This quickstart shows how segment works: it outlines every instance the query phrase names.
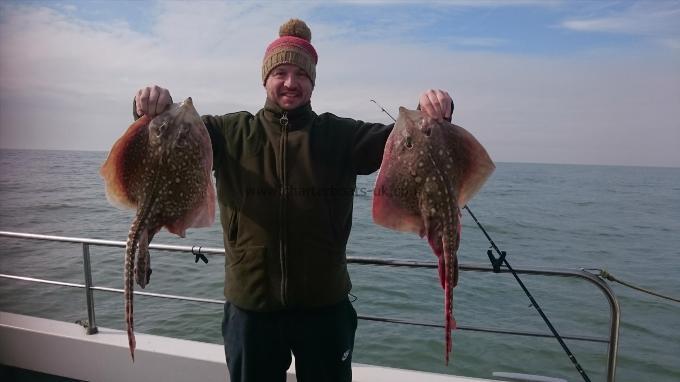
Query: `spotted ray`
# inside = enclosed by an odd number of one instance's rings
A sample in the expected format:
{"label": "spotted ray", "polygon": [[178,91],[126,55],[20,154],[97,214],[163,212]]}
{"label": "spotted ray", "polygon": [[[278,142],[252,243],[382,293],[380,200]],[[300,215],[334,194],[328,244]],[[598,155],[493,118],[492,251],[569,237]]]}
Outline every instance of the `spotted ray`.
{"label": "spotted ray", "polygon": [[373,204],[373,218],[376,223],[399,231],[414,232],[427,239],[438,260],[439,275],[445,298],[445,334],[446,344],[445,355],[447,365],[452,347],[451,332],[456,327],[453,315],[453,289],[458,283],[458,263],[456,254],[460,240],[460,210],[480,188],[495,168],[485,149],[471,134],[461,127],[446,122],[438,123],[419,112],[400,108],[398,120],[386,143],[382,164],[376,183]]}
{"label": "spotted ray", "polygon": [[134,333],[133,308],[133,278],[142,289],[148,284],[151,273],[148,246],[156,233],[164,227],[170,232],[184,237],[187,228],[211,226],[215,216],[215,193],[211,175],[212,163],[212,148],[208,133],[189,97],[185,102],[173,104],[163,113],[152,119],[146,116],[141,117],[130,126],[122,137],[116,141],[100,171],[105,180],[107,199],[116,206],[126,208],[135,208],[137,212],[130,229],[126,247],[124,266],[124,282],[125,316],[130,351],[133,362],[136,343]]}

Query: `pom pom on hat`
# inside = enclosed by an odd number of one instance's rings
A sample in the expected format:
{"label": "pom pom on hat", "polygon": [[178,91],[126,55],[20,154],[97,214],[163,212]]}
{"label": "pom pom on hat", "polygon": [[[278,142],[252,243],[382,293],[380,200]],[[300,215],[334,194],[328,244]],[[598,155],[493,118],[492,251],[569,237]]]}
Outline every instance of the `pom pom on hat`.
{"label": "pom pom on hat", "polygon": [[293,36],[301,38],[311,43],[311,31],[304,21],[297,19],[291,19],[280,26],[279,31],[279,37],[288,36]]}
{"label": "pom pom on hat", "polygon": [[293,64],[303,69],[314,85],[316,74],[316,65],[318,61],[318,56],[315,49],[311,44],[311,31],[304,21],[297,19],[291,19],[279,27],[279,38],[275,40],[267,47],[263,61],[262,68],[262,80],[264,85],[270,72],[277,66],[284,64]]}

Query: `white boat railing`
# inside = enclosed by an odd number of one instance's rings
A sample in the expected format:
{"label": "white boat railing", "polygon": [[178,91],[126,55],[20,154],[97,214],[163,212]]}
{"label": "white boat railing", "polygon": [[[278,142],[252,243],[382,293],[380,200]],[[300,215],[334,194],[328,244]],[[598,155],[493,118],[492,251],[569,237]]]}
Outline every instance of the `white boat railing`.
{"label": "white boat railing", "polygon": [[[94,291],[116,293],[123,293],[122,289],[97,286],[93,285],[90,261],[90,246],[126,247],[126,242],[86,238],[71,237],[0,231],[0,236],[13,238],[82,244],[84,284],[73,283],[0,273],[0,278],[85,289],[88,317],[86,328],[88,334],[96,334],[97,330],[94,299]],[[538,268],[513,268],[517,274],[572,277],[584,280],[597,287],[607,299],[610,309],[609,336],[605,338],[579,335],[562,335],[562,339],[602,343],[608,343],[607,370],[607,382],[614,382],[618,349],[620,317],[620,310],[617,298],[606,282],[597,276],[585,270]],[[427,262],[355,257],[349,256],[347,263],[367,265],[421,268],[437,268],[437,263]],[[197,256],[212,255],[225,255],[225,248],[194,246],[184,246],[157,244],[151,243],[149,249],[187,253]],[[553,338],[552,334],[544,332],[512,330],[484,327],[458,325],[456,330],[525,336]],[[210,299],[166,294],[135,291],[135,295],[214,304],[224,304],[224,300]],[[391,323],[444,328],[441,324],[373,316],[359,315],[358,319]],[[492,267],[479,264],[459,264],[460,271],[487,272],[495,272]],[[500,273],[510,272],[506,267],[500,267]]]}

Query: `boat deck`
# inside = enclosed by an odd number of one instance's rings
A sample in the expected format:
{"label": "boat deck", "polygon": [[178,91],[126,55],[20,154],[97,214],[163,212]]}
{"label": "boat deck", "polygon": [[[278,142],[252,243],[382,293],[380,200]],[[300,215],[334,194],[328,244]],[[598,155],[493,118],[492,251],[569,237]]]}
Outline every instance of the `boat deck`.
{"label": "boat deck", "polygon": [[[165,382],[198,380],[203,381],[229,381],[222,345],[205,343],[140,333],[136,333],[137,345],[134,364],[130,358],[125,331],[99,327],[99,333],[89,336],[83,326],[76,324],[4,312],[0,312],[0,364],[7,366],[3,372],[32,375],[38,378],[44,377],[30,371],[57,376],[50,379],[37,380],[64,381],[80,380],[87,381],[161,381]],[[488,382],[492,380],[438,374],[354,363],[353,368],[353,381],[430,382]],[[294,363],[288,371],[287,381],[296,381]],[[25,373],[14,368],[29,370]]]}

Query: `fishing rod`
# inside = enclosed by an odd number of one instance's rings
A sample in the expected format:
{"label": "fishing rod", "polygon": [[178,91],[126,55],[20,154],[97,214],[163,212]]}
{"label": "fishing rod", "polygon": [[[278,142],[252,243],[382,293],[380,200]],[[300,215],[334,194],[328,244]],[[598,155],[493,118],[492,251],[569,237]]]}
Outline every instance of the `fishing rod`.
{"label": "fishing rod", "polygon": [[[506,252],[500,250],[483,226],[469,208],[466,204],[463,208],[467,211],[486,237],[492,247],[498,255],[497,259],[491,250],[486,251],[492,265],[494,273],[500,273],[500,265],[504,265],[514,277],[530,301],[532,306],[536,309],[539,314],[565,352],[572,363],[582,377],[585,382],[591,382],[588,376],[577,360],[575,356],[568,347],[539,305],[513,268],[510,265],[506,257]],[[374,99],[369,100],[374,103],[396,123],[396,119],[390,114]]]}

